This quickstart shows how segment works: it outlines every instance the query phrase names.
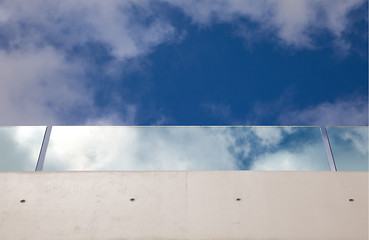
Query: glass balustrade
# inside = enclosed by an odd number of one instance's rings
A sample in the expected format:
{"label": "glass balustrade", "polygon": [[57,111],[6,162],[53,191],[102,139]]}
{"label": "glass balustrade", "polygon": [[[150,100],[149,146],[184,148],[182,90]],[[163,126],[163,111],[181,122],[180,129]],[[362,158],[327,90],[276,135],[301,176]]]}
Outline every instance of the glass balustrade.
{"label": "glass balustrade", "polygon": [[[319,127],[233,127],[215,126],[198,127],[192,126],[170,127],[85,126],[53,126],[46,154],[43,170],[48,171],[82,171],[121,170],[270,170],[293,171],[330,171],[321,133]],[[0,171],[34,171],[36,166],[45,132],[46,126],[15,126],[13,127],[0,127]],[[368,171],[368,127],[327,127],[327,132],[336,166],[338,171]]]}
{"label": "glass balustrade", "polygon": [[43,139],[46,127],[44,126],[13,126],[9,127],[0,127],[0,171],[33,171],[35,170]]}
{"label": "glass balustrade", "polygon": [[330,141],[331,147],[337,170],[340,171],[368,171],[368,127],[327,127],[328,136]]}
{"label": "glass balustrade", "polygon": [[102,127],[80,126],[57,126],[53,128],[45,160],[44,170],[58,171],[81,170],[211,170],[289,170],[330,171],[319,127],[118,127],[106,126]]}

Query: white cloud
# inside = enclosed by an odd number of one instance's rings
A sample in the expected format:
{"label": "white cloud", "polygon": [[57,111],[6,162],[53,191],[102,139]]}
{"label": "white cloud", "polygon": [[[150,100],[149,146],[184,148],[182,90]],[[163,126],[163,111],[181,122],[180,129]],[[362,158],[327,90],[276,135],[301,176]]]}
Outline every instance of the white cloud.
{"label": "white cloud", "polygon": [[[327,170],[329,169],[319,129],[315,128],[283,127],[253,127],[251,130],[258,138],[259,151],[252,159],[250,166],[250,170],[292,170],[296,171],[301,170]],[[283,145],[286,140],[290,146]]]}
{"label": "white cloud", "polygon": [[119,115],[116,110],[112,109],[108,109],[108,112],[104,111],[104,113],[96,114],[94,115],[98,115],[96,117],[90,116],[86,121],[85,125],[90,126],[98,126],[98,125],[102,126],[127,125],[134,125],[136,118],[136,113],[137,107],[134,105],[127,104],[121,103],[120,105],[119,112],[120,110]]}
{"label": "white cloud", "polygon": [[[171,24],[162,20],[158,17],[153,17],[154,13],[151,9],[148,1],[128,1],[108,0],[104,1],[92,0],[73,1],[69,0],[59,1],[38,0],[28,4],[22,0],[9,0],[3,2],[0,8],[0,12],[5,12],[8,14],[0,20],[2,34],[7,31],[11,38],[8,44],[12,47],[19,47],[23,45],[33,44],[37,43],[42,44],[55,44],[65,49],[69,49],[77,45],[82,45],[88,42],[92,42],[97,41],[108,45],[111,49],[111,53],[116,57],[122,60],[140,55],[150,50],[151,47],[171,39],[175,31]],[[137,8],[140,14],[140,18],[134,15],[133,7]],[[143,23],[147,17],[151,19],[148,23]]]}
{"label": "white cloud", "polygon": [[252,129],[253,133],[258,137],[262,145],[268,147],[266,146],[271,146],[279,144],[283,138],[283,129],[278,127],[268,127],[270,128],[264,127],[256,127]]}
{"label": "white cloud", "polygon": [[[22,0],[4,0],[0,6],[0,25],[0,31],[10,37],[8,44],[13,47],[37,42],[43,44],[50,42],[68,48],[91,41],[96,41],[104,43],[111,47],[112,54],[121,59],[129,58],[144,54],[158,44],[172,40],[180,35],[168,20],[155,13],[151,1],[144,0],[134,1],[108,0],[104,1],[92,0],[73,1],[69,0],[57,1],[39,0],[28,3]],[[327,30],[335,36],[337,41],[343,44],[347,44],[342,36],[349,23],[348,14],[354,9],[362,5],[365,0],[329,0],[325,1],[317,0],[268,0],[264,1],[242,0],[159,0],[181,9],[192,19],[194,24],[209,25],[219,22],[227,22],[232,23],[240,17],[245,18],[260,24],[262,29],[275,32],[278,38],[285,44],[298,47],[308,47],[312,45],[312,37],[315,32],[321,30]]]}
{"label": "white cloud", "polygon": [[[161,20],[150,8],[148,1],[120,1],[112,0],[102,1],[92,0],[72,1],[68,0],[60,1],[37,0],[30,3],[20,0],[6,0],[1,2],[0,7],[0,18],[0,35],[2,39],[2,44],[0,50],[0,64],[1,68],[0,77],[0,111],[2,115],[0,123],[4,125],[55,124],[69,122],[73,119],[80,124],[85,122],[94,124],[109,123],[115,122],[121,124],[134,122],[136,105],[124,103],[123,96],[117,96],[113,91],[110,105],[119,105],[119,109],[104,109],[103,116],[93,99],[96,87],[89,83],[94,79],[88,79],[85,73],[91,72],[92,66],[81,56],[71,57],[66,54],[75,48],[90,42],[97,42],[105,45],[115,59],[115,63],[106,67],[106,75],[119,71],[120,73],[125,61],[145,54],[151,50],[153,46],[174,39],[175,29],[167,22]],[[140,18],[134,14],[133,6],[139,10]]]}
{"label": "white cloud", "polygon": [[331,127],[326,129],[327,130],[336,164],[338,170],[353,171],[368,171],[368,147],[368,137],[369,133],[368,131],[368,127]]}
{"label": "white cloud", "polygon": [[[255,137],[254,128],[208,127],[53,127],[45,164],[45,170],[236,170],[244,166],[253,170],[327,170],[328,166],[321,137],[318,129],[307,129],[297,128],[293,131],[283,129],[272,137],[268,137],[268,146],[262,144],[263,138]],[[281,142],[289,135],[289,142],[291,146],[281,145]],[[266,127],[263,133],[275,131],[274,129]],[[311,132],[317,133],[312,137]],[[292,135],[299,131],[298,135]],[[261,133],[261,128],[257,131]]]}
{"label": "white cloud", "polygon": [[183,128],[169,127],[165,128],[155,127],[147,128],[123,127],[54,127],[52,133],[45,163],[45,170],[153,170],[218,169],[228,170],[237,169],[237,159],[228,151],[228,147],[234,142],[229,129],[222,128]]}
{"label": "white cloud", "polygon": [[[107,116],[101,116],[93,100],[93,95],[96,87],[90,84],[91,79],[87,79],[85,75],[92,68],[83,57],[68,56],[67,52],[71,53],[75,47],[83,46],[88,43],[98,43],[104,45],[116,62],[106,67],[106,74],[117,72],[121,73],[121,69],[125,62],[144,55],[153,50],[157,45],[183,39],[183,29],[176,29],[169,20],[157,13],[152,6],[155,2],[144,0],[133,1],[109,0],[104,1],[94,0],[83,0],[79,1],[65,0],[61,1],[39,0],[29,2],[22,0],[3,0],[0,4],[0,35],[1,39],[0,54],[1,77],[0,88],[0,110],[2,114],[0,124],[29,124],[62,123],[76,114],[85,116],[75,120],[80,123],[100,123],[116,121],[120,116],[121,109],[108,111]],[[361,0],[332,0],[328,1],[306,0],[255,1],[233,0],[200,1],[188,0],[159,0],[181,9],[198,25],[209,25],[219,22],[233,23],[240,17],[259,23],[262,29],[276,35],[283,45],[299,47],[311,47],[313,31],[324,29],[330,31],[335,37],[338,44],[347,48],[349,44],[341,37],[348,25],[347,14],[365,1]],[[119,118],[119,123],[134,121],[135,106],[125,103],[123,96],[114,98],[119,102],[127,116],[123,120]]]}
{"label": "white cloud", "polygon": [[350,141],[352,142],[352,144],[356,150],[364,156],[368,156],[368,128],[360,127],[357,127],[353,128],[347,128],[346,131],[342,132],[340,136],[343,140]]}
{"label": "white cloud", "polygon": [[296,170],[294,171],[303,170],[308,170],[312,171],[323,170],[329,170],[328,163],[323,151],[322,141],[314,144],[310,143],[303,145],[299,151],[288,151],[284,149],[280,149],[276,152],[268,152],[264,154],[260,155],[254,160],[250,169],[253,170]]}
{"label": "white cloud", "polygon": [[[168,0],[168,2],[181,8],[196,23],[202,25],[210,25],[216,22],[227,22],[232,23],[236,19],[240,17],[259,23],[264,31],[275,32],[278,39],[284,44],[295,47],[314,47],[313,36],[317,31],[326,30],[335,36],[337,44],[341,47],[348,48],[350,44],[341,37],[344,32],[349,24],[348,14],[352,10],[362,5],[366,1],[362,0],[354,0],[350,1],[344,0],[330,0],[326,1],[316,0],[268,0],[264,1],[244,0],[221,0],[213,1],[205,0],[201,1],[193,0],[184,1],[180,0]],[[246,37],[248,33],[241,34]]]}
{"label": "white cloud", "polygon": [[282,113],[279,117],[279,123],[287,125],[302,125],[307,124],[307,125],[330,126],[334,126],[361,125],[368,125],[368,105],[367,98],[363,97],[355,97],[357,98],[345,99],[341,99],[334,102],[326,102],[300,110],[286,112]]}
{"label": "white cloud", "polygon": [[34,126],[30,127],[29,126],[25,127],[0,127],[0,150],[1,154],[0,161],[0,171],[34,171],[36,167],[37,161],[41,146],[45,129],[45,127],[39,126]]}
{"label": "white cloud", "polygon": [[29,49],[21,51],[13,51],[9,52],[0,50],[0,65],[2,69],[0,72],[0,110],[1,114],[0,123],[3,125],[39,124],[52,122],[58,123],[57,115],[61,113],[66,114],[70,114],[75,110],[82,107],[87,108],[91,107],[91,94],[81,83],[79,77],[82,74],[79,68],[79,64],[75,65],[71,62],[67,62],[60,53],[55,51],[53,48],[48,47],[41,49]]}

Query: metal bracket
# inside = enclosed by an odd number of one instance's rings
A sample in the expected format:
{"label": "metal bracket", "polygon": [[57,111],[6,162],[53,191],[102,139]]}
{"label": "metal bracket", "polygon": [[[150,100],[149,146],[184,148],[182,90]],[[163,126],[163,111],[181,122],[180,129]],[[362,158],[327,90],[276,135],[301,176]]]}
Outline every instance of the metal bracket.
{"label": "metal bracket", "polygon": [[35,171],[41,171],[43,170],[44,160],[45,162],[45,157],[49,141],[52,128],[52,126],[47,126],[45,132],[42,144],[40,151],[39,156],[36,167]]}
{"label": "metal bracket", "polygon": [[337,171],[336,165],[334,159],[331,147],[329,139],[325,126],[321,126],[320,129],[321,129],[322,137],[324,143],[325,149],[329,164],[331,172],[332,171]]}

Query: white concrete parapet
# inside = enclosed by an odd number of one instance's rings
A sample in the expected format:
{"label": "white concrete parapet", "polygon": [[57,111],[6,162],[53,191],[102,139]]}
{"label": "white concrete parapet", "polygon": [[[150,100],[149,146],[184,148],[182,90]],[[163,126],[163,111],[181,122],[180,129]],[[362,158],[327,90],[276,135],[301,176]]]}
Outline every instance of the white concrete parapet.
{"label": "white concrete parapet", "polygon": [[315,239],[330,240],[344,239],[351,240],[368,239],[368,172],[269,172],[247,171],[165,171],[161,172],[0,172],[0,239],[7,240],[29,239],[46,240],[61,239],[65,240],[94,239],[215,239],[289,239],[293,240],[302,239],[310,240]]}

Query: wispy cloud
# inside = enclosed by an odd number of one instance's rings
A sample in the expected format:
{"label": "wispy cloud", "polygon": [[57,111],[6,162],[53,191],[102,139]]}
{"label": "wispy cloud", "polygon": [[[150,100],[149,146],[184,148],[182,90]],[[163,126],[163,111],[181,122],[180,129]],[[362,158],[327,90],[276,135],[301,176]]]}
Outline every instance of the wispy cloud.
{"label": "wispy cloud", "polygon": [[126,127],[54,127],[52,133],[45,163],[46,170],[175,170],[233,170],[242,169],[265,170],[327,170],[328,166],[320,133],[319,128],[273,128],[267,127],[243,128],[217,127],[213,128],[205,127],[172,127],[160,128],[154,127],[148,128]]}
{"label": "wispy cloud", "polygon": [[221,119],[226,121],[229,122],[231,118],[231,113],[230,106],[226,104],[220,103],[219,104],[213,103],[207,103],[202,105],[202,107],[206,110],[204,111],[210,112],[210,114]]}
{"label": "wispy cloud", "polygon": [[[1,17],[0,21],[1,25],[0,30],[3,35],[6,30],[7,40],[6,44],[10,47],[15,47],[36,42],[40,44],[51,43],[69,48],[75,45],[93,41],[103,42],[110,46],[112,54],[120,58],[132,57],[144,53],[154,46],[163,42],[173,40],[174,35],[178,33],[169,20],[158,16],[152,6],[156,3],[147,0],[131,1],[108,0],[103,2],[94,0],[71,1],[67,0],[55,2],[44,0],[38,0],[28,4],[21,0],[4,0],[0,6]],[[170,5],[182,9],[186,15],[190,16],[194,24],[207,25],[222,22],[232,23],[241,18],[260,24],[262,28],[276,33],[276,37],[286,44],[298,47],[308,47],[313,45],[313,37],[317,31],[326,30],[334,35],[338,44],[346,48],[350,45],[341,37],[349,23],[348,13],[364,4],[365,0],[332,0],[326,1],[312,0],[282,0],[252,1],[228,0],[208,1],[160,0],[156,2],[166,2]]]}
{"label": "wispy cloud", "polygon": [[54,45],[65,50],[70,49],[76,46],[95,41],[107,44],[111,50],[112,55],[120,59],[130,58],[144,53],[152,47],[165,41],[171,38],[176,31],[171,24],[162,20],[150,9],[150,5],[148,1],[119,1],[115,0],[99,1],[94,0],[90,1],[85,0],[79,1],[56,1],[38,0],[29,5],[21,0],[3,1],[0,8],[2,12],[7,13],[1,20],[0,32],[7,37],[6,45],[10,48],[20,48],[25,45],[33,45],[37,44],[46,45]]}
{"label": "wispy cloud", "polygon": [[338,170],[351,171],[356,171],[358,170],[363,171],[368,170],[368,137],[369,133],[367,127],[331,127],[326,129],[329,136],[333,154],[336,164]]}
{"label": "wispy cloud", "polygon": [[255,1],[227,0],[211,1],[159,0],[154,2],[145,0],[131,1],[108,0],[104,1],[92,0],[73,1],[69,0],[59,1],[38,0],[30,2],[19,0],[3,0],[0,4],[0,64],[1,68],[0,109],[1,113],[0,124],[37,124],[52,123],[57,124],[70,123],[67,119],[74,119],[75,123],[134,122],[137,106],[126,102],[123,96],[118,96],[111,99],[112,103],[119,105],[120,109],[109,109],[102,115],[93,97],[98,87],[90,83],[94,81],[88,74],[94,66],[86,58],[91,56],[76,55],[75,49],[93,43],[102,44],[113,61],[103,71],[107,76],[113,72],[119,72],[133,59],[144,56],[154,50],[156,46],[165,43],[175,44],[184,37],[185,29],[177,29],[168,18],[156,12],[153,6],[157,3],[164,3],[181,10],[192,19],[193,24],[207,26],[221,22],[238,24],[245,39],[249,34],[238,20],[243,19],[259,24],[260,28],[268,32],[283,45],[299,48],[310,48],[314,46],[314,33],[322,30],[330,32],[334,36],[336,44],[348,50],[350,44],[342,36],[349,23],[348,14],[354,9],[363,4],[365,0],[350,0],[311,1],[307,0]]}
{"label": "wispy cloud", "polygon": [[124,98],[112,90],[111,105],[116,105],[120,109],[99,109],[94,99],[94,95],[98,87],[90,83],[94,81],[88,74],[94,67],[85,56],[74,54],[75,48],[91,43],[98,43],[104,46],[114,61],[99,74],[108,76],[114,73],[121,73],[126,61],[144,55],[157,45],[175,38],[175,30],[170,23],[162,20],[150,9],[150,4],[146,1],[140,1],[136,3],[129,1],[55,1],[38,0],[30,4],[20,0],[1,2],[0,7],[1,16],[0,21],[0,62],[1,70],[0,106],[1,116],[0,123],[5,125],[40,124],[50,123],[57,124],[93,123],[99,124],[109,122],[119,124],[130,123],[134,121],[135,106],[124,102]]}
{"label": "wispy cloud", "polygon": [[302,147],[299,152],[287,151],[281,148],[279,151],[271,153],[272,152],[267,152],[258,156],[254,161],[251,166],[250,170],[293,170],[297,171],[302,170],[328,170],[328,161],[324,157],[322,149],[319,143],[322,144],[319,141],[318,144],[307,144]]}
{"label": "wispy cloud", "polygon": [[368,101],[367,97],[355,97],[353,98],[339,99],[333,102],[325,102],[312,106],[302,109],[282,112],[278,118],[280,123],[286,125],[313,125],[336,126],[342,126],[359,125],[368,126]]}
{"label": "wispy cloud", "polygon": [[0,127],[0,150],[1,154],[0,165],[0,171],[31,171],[35,170],[38,157],[43,137],[45,131],[45,127],[39,126],[34,126],[30,127]]}
{"label": "wispy cloud", "polygon": [[82,74],[78,64],[74,65],[73,62],[67,62],[61,54],[50,47],[45,47],[47,48],[7,51],[0,50],[0,65],[2,69],[0,72],[0,106],[1,116],[0,123],[6,125],[31,124],[36,124],[52,122],[58,123],[58,114],[71,114],[77,109],[83,108],[86,110],[92,106],[91,93],[81,82],[79,78]]}
{"label": "wispy cloud", "polygon": [[[351,1],[341,0],[331,0],[327,1],[311,0],[265,0],[267,1],[239,0],[200,1],[192,0],[188,1],[176,0],[170,0],[168,2],[181,8],[188,15],[192,18],[193,22],[204,26],[219,22],[233,22],[237,19],[242,18],[260,24],[262,29],[276,34],[276,38],[283,44],[299,48],[314,47],[314,36],[319,31],[328,31],[335,37],[335,41],[338,46],[345,49],[349,48],[349,44],[342,36],[349,23],[348,15],[352,10],[357,8],[366,2],[363,0],[355,0]],[[246,31],[243,35],[248,38],[248,34],[253,34]],[[247,28],[242,29],[247,30]]]}
{"label": "wispy cloud", "polygon": [[[221,169],[226,170],[237,169],[237,159],[227,150],[233,139],[229,129],[221,128],[156,128],[112,127],[100,127],[96,128],[88,127],[54,127],[46,159],[46,170],[99,170],[104,169],[109,170],[113,169],[130,170],[171,170],[200,169],[206,170],[215,169]],[[113,142],[118,144],[110,144]]]}

